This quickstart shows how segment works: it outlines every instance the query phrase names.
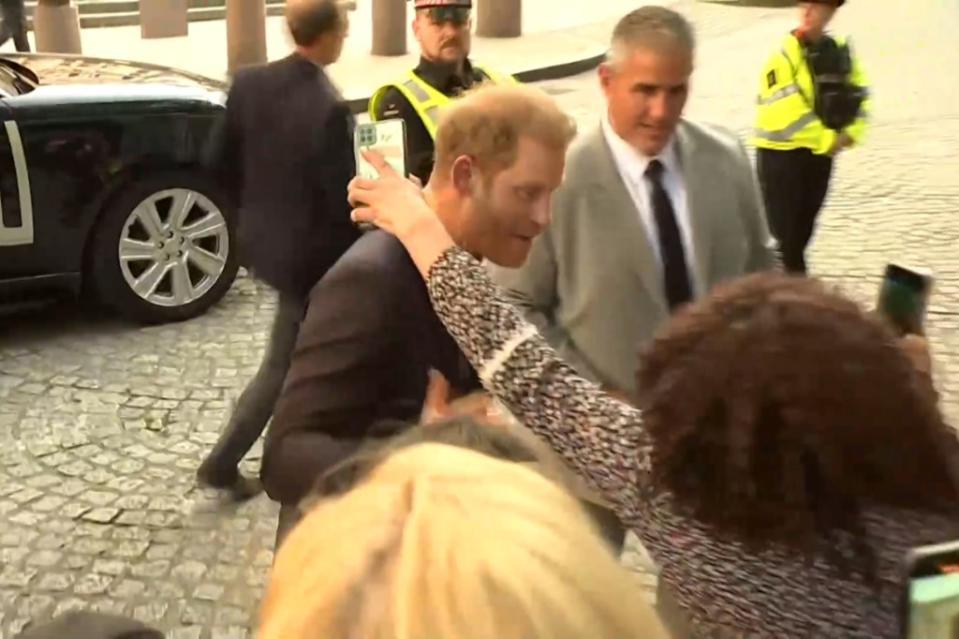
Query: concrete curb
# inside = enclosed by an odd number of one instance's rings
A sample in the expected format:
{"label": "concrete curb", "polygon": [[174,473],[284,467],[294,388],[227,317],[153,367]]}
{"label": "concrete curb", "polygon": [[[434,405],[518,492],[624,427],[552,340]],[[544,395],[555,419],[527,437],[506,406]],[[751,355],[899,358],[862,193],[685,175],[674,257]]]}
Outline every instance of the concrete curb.
{"label": "concrete curb", "polygon": [[[226,91],[229,86],[229,82],[177,68],[152,63],[116,58],[105,58],[73,54],[24,52],[9,54],[10,58],[48,58],[55,57],[67,60],[83,60],[98,63],[111,63],[125,65],[146,70],[177,75],[212,89]],[[605,59],[606,51],[603,47],[601,51],[597,46],[597,51],[584,56],[549,64],[545,66],[520,71],[514,74],[518,80],[525,83],[556,79],[572,76],[595,68]],[[370,96],[346,100],[350,110],[357,115],[366,112]]]}

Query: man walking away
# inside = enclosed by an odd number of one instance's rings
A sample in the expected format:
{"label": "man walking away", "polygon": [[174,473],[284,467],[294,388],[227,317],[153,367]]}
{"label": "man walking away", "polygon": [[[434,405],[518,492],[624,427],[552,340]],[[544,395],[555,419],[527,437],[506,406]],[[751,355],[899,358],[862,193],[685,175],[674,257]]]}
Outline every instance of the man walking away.
{"label": "man walking away", "polygon": [[224,127],[214,138],[211,161],[230,193],[238,215],[241,263],[255,276],[278,291],[279,299],[269,342],[260,369],[241,395],[228,425],[197,473],[200,484],[233,491],[238,499],[258,492],[258,482],[239,475],[238,464],[263,431],[279,396],[299,329],[309,289],[360,235],[352,223],[346,196],[348,182],[355,172],[352,142],[354,123],[351,113],[324,70],[339,58],[349,26],[345,7],[335,0],[288,0],[285,14],[296,49],[292,56],[266,65],[239,71],[229,94]]}
{"label": "man walking away", "polygon": [[799,2],[801,25],[778,44],[766,62],[759,79],[758,107],[754,142],[757,148],[757,168],[771,230],[778,242],[784,267],[790,273],[806,274],[805,250],[814,233],[815,223],[827,193],[835,155],[861,142],[867,110],[865,81],[857,60],[845,39],[828,36],[825,29],[844,0],[810,0]]}

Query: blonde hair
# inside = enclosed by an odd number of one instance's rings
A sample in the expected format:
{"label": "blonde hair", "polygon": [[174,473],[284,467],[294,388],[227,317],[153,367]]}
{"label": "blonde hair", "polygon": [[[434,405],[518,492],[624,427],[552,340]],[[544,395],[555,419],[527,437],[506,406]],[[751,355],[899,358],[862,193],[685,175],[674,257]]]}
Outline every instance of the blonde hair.
{"label": "blonde hair", "polygon": [[525,85],[496,85],[486,82],[471,90],[442,110],[435,139],[435,167],[441,170],[448,170],[457,158],[465,155],[473,158],[488,175],[509,167],[515,162],[520,138],[529,137],[563,154],[576,134],[575,121],[559,107],[555,100],[539,89]]}
{"label": "blonde hair", "polygon": [[593,639],[642,639],[668,636],[650,607],[644,603],[638,582],[610,553],[573,497],[535,471],[459,447],[429,443],[400,450],[374,469],[365,481],[343,496],[318,504],[289,535],[279,550],[261,611],[258,639],[561,639],[584,636]]}

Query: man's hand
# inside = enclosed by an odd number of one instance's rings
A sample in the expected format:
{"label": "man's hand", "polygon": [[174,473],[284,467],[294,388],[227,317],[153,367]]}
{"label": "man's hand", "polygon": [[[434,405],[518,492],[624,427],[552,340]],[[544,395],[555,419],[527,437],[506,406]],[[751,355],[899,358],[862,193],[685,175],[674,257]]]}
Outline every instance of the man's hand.
{"label": "man's hand", "polygon": [[354,222],[373,224],[394,235],[402,240],[405,236],[404,230],[414,227],[418,221],[425,220],[440,224],[433,211],[424,200],[422,183],[415,177],[406,178],[397,173],[393,167],[389,165],[380,153],[369,149],[363,149],[361,154],[377,172],[378,178],[372,179],[355,176],[348,186],[348,200],[353,208],[351,217]]}
{"label": "man's hand", "polygon": [[851,147],[854,143],[851,137],[846,132],[840,132],[837,137],[833,145],[828,153],[829,155],[834,157],[847,148]]}
{"label": "man's hand", "polygon": [[444,419],[449,416],[451,387],[449,383],[441,373],[431,369],[429,373],[429,380],[420,419],[421,423],[427,424]]}
{"label": "man's hand", "polygon": [[428,424],[456,417],[468,417],[487,424],[494,425],[506,423],[505,419],[495,410],[491,396],[484,392],[479,391],[463,396],[457,394],[442,374],[432,369],[429,374],[429,382],[421,415],[421,423]]}

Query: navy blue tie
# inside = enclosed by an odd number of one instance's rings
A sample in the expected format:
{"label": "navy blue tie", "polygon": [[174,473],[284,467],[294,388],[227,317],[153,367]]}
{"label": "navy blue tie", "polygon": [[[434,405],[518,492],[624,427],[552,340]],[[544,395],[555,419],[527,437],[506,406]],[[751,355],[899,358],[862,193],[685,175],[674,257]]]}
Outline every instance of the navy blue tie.
{"label": "navy blue tie", "polygon": [[662,182],[663,166],[660,161],[654,160],[649,163],[645,173],[652,187],[651,200],[656,223],[664,276],[665,293],[671,311],[692,299],[691,285],[680,232],[674,209]]}

